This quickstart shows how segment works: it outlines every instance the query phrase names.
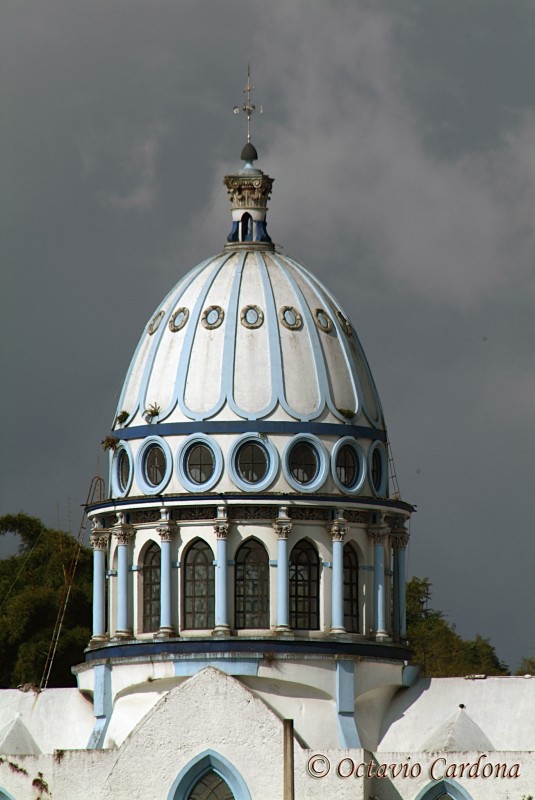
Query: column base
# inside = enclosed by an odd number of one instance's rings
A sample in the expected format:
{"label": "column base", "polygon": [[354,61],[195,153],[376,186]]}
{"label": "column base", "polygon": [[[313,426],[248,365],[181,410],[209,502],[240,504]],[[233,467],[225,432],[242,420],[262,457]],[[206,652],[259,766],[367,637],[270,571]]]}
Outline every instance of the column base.
{"label": "column base", "polygon": [[278,625],[274,628],[274,632],[278,635],[290,635],[292,634],[292,630],[289,625]]}
{"label": "column base", "polygon": [[104,643],[109,641],[109,638],[107,634],[93,634],[88,644],[89,648],[99,646]]}
{"label": "column base", "polygon": [[116,640],[123,640],[134,639],[133,634],[131,630],[116,630],[113,639]]}
{"label": "column base", "polygon": [[347,635],[347,632],[344,627],[331,627],[330,631],[330,635]]}
{"label": "column base", "polygon": [[176,637],[178,634],[172,626],[166,627],[168,626],[162,626],[154,635],[154,639],[167,639]]}
{"label": "column base", "polygon": [[391,638],[387,632],[383,630],[380,630],[375,632],[374,637],[376,641],[392,641]]}
{"label": "column base", "polygon": [[227,637],[231,635],[231,628],[227,625],[217,625],[212,631],[212,636],[217,638],[218,637]]}

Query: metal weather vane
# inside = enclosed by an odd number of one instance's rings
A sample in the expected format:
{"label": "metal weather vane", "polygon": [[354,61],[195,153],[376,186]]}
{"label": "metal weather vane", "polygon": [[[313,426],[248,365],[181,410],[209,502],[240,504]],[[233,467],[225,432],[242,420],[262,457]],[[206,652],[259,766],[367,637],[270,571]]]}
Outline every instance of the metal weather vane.
{"label": "metal weather vane", "polygon": [[[232,112],[237,115],[242,111],[247,115],[247,142],[250,143],[251,139],[250,131],[251,123],[251,118],[257,107],[251,102],[251,93],[255,87],[251,84],[250,71],[250,66],[248,63],[247,72],[247,83],[242,92],[246,95],[246,102],[240,107],[235,105]],[[264,109],[260,105],[259,112],[261,115]]]}

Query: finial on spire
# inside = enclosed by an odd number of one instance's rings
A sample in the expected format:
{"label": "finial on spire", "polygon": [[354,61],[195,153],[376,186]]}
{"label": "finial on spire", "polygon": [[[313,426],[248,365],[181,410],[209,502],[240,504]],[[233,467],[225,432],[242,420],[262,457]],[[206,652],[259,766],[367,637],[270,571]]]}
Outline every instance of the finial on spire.
{"label": "finial on spire", "polygon": [[[255,87],[251,83],[250,66],[248,63],[247,72],[247,83],[242,92],[246,95],[246,102],[240,107],[236,105],[233,109],[234,114],[239,114],[241,110],[246,114],[247,120],[247,143],[243,149],[242,154],[243,160],[249,161],[257,159],[257,155],[256,150],[251,143],[251,118],[257,107],[251,102],[251,93]],[[253,157],[251,158],[244,158],[244,152]],[[263,114],[263,109],[261,105],[258,112]]]}

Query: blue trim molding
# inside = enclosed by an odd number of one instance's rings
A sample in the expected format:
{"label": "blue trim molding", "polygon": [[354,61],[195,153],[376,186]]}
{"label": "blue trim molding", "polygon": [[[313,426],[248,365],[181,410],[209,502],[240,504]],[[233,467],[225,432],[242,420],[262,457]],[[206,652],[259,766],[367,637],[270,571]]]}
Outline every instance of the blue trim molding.
{"label": "blue trim molding", "polygon": [[[220,478],[223,470],[223,456],[219,445],[211,438],[201,433],[190,435],[180,446],[176,458],[176,467],[179,479],[185,489],[191,492],[207,491],[211,489],[216,485]],[[209,479],[203,483],[195,483],[189,476],[187,466],[187,458],[189,450],[197,444],[205,445],[211,451],[214,461],[213,472]]]}
{"label": "blue trim molding", "polygon": [[[245,420],[220,421],[202,420],[191,422],[163,423],[156,423],[156,429],[159,436],[181,436],[191,434],[225,434],[256,433],[292,435],[299,434],[321,435],[334,437],[343,436],[350,436],[384,442],[386,442],[386,430],[377,430],[370,427],[335,423],[315,422],[295,422],[275,420]],[[155,424],[134,426],[113,431],[111,435],[121,440],[142,439],[155,433]]]}

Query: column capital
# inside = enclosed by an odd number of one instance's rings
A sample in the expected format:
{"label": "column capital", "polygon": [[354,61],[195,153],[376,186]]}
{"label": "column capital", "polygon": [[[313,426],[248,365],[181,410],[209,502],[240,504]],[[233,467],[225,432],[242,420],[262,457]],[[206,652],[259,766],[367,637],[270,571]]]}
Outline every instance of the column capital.
{"label": "column capital", "polygon": [[333,542],[340,541],[338,542],[343,542],[345,535],[347,532],[347,527],[346,520],[341,516],[334,520],[330,529],[331,536]]}
{"label": "column capital", "polygon": [[272,523],[272,527],[277,535],[278,539],[287,540],[291,532],[292,528],[292,524],[290,520],[278,519]]}
{"label": "column capital", "polygon": [[94,551],[106,551],[110,537],[109,531],[106,531],[103,529],[92,531],[89,542],[91,546]]}
{"label": "column capital", "polygon": [[386,520],[386,515],[383,513],[376,513],[374,522],[368,525],[367,530],[368,534],[373,538],[375,545],[384,545],[385,542],[391,530]]}
{"label": "column capital", "polygon": [[410,537],[408,530],[406,528],[394,529],[391,534],[392,548],[395,550],[405,550],[408,545]]}
{"label": "column capital", "polygon": [[225,522],[221,521],[217,521],[213,526],[214,531],[217,539],[226,539],[228,534],[229,527],[229,523],[225,521]]}
{"label": "column capital", "polygon": [[110,530],[116,538],[118,545],[127,545],[134,534],[134,526],[125,522],[125,516],[123,512],[117,512],[117,524]]}
{"label": "column capital", "polygon": [[178,529],[177,523],[169,520],[162,520],[158,526],[157,525],[156,531],[159,535],[162,542],[171,542],[174,536]]}

